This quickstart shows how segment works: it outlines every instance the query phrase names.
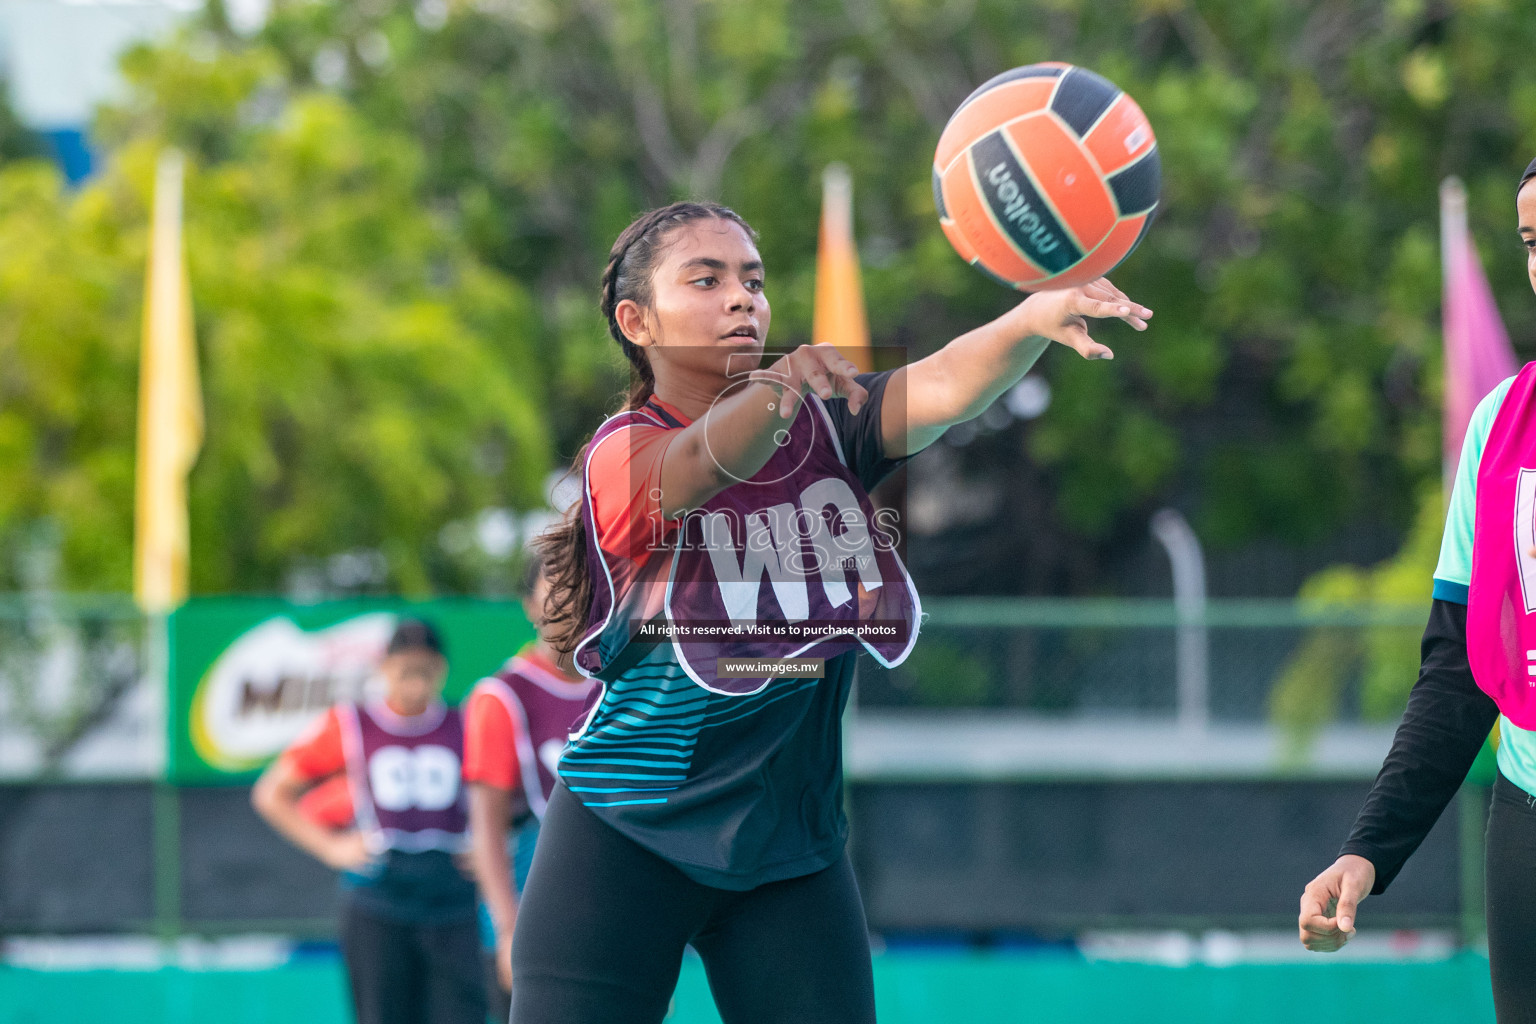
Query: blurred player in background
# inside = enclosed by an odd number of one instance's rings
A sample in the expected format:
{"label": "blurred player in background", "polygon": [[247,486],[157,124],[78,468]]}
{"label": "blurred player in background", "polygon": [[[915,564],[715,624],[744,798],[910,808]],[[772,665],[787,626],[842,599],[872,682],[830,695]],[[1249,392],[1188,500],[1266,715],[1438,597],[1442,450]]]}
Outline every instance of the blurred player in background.
{"label": "blurred player in background", "polygon": [[[1383,892],[1426,836],[1461,785],[1495,723],[1499,726],[1498,767],[1486,837],[1486,906],[1488,947],[1495,1007],[1499,1024],[1536,1023],[1536,619],[1536,473],[1527,467],[1536,465],[1536,363],[1528,363],[1517,375],[1502,382],[1479,403],[1469,423],[1453,487],[1433,588],[1434,600],[1422,642],[1422,666],[1391,748],[1338,859],[1306,886],[1300,902],[1300,939],[1310,951],[1335,952],[1354,935],[1358,904],[1369,895]],[[1528,277],[1536,290],[1536,163],[1530,163],[1517,188],[1517,232],[1527,255]]]}
{"label": "blurred player in background", "polygon": [[[379,670],[386,687],[382,700],[337,704],[265,770],[251,794],[254,808],[289,841],[342,873],[341,943],[358,1024],[483,1024],[487,1010],[480,975],[474,884],[459,862],[468,849],[468,819],[462,783],[463,726],[459,712],[440,698],[448,667],[436,628],[421,620],[404,620],[395,628]],[[337,777],[346,778],[344,799]],[[333,827],[356,818],[356,826]]]}
{"label": "blurred player in background", "polygon": [[[510,952],[517,911],[517,898],[527,877],[539,831],[539,823],[556,780],[555,771],[561,751],[596,684],[575,671],[568,656],[561,656],[540,634],[493,676],[479,682],[465,704],[465,778],[468,783],[473,857],[482,900],[484,940],[487,948],[487,997],[493,1020],[504,1021],[509,1017],[512,979]],[[542,630],[550,588],[541,559],[533,555],[524,575],[522,593],[524,611],[535,628]]]}

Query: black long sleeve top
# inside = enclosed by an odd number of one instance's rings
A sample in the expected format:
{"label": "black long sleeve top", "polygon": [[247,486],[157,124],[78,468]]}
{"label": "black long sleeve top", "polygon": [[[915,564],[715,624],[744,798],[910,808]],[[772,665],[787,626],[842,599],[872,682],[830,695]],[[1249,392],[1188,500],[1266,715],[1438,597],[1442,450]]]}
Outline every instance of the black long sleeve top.
{"label": "black long sleeve top", "polygon": [[1498,716],[1496,703],[1476,685],[1469,664],[1466,641],[1467,606],[1437,599],[1433,604],[1421,644],[1421,669],[1388,755],[1340,853],[1363,856],[1376,867],[1373,895],[1382,893],[1424,839],[1462,783]]}

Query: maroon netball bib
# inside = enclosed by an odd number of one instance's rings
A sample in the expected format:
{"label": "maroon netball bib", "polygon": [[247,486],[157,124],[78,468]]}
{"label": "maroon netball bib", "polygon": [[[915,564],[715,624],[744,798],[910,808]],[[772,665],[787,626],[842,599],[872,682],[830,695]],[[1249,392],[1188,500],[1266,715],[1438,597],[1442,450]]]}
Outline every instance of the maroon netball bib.
{"label": "maroon netball bib", "polygon": [[[587,502],[589,551],[597,553],[593,614],[577,660],[583,669],[594,672],[618,651],[623,634],[670,644],[680,665],[697,684],[718,693],[753,693],[785,673],[753,670],[750,663],[764,659],[827,658],[862,648],[887,667],[903,662],[915,642],[921,615],[919,598],[898,555],[893,525],[880,523],[860,481],[849,468],[823,404],[809,395],[765,466],[749,480],[739,481],[684,517],[645,566],[620,587],[625,572],[599,550]],[[630,596],[638,583],[644,596]]]}
{"label": "maroon netball bib", "polygon": [[391,849],[409,852],[440,850],[455,852],[467,849],[467,815],[461,781],[463,729],[459,711],[439,702],[419,716],[398,716],[381,703],[362,706],[351,704],[338,705],[344,748],[358,822],[375,854]]}
{"label": "maroon netball bib", "polygon": [[587,449],[581,510],[585,534],[586,566],[592,590],[585,631],[573,654],[574,665],[587,677],[599,676],[635,638],[642,623],[662,615],[666,578],[672,553],[658,536],[648,561],[643,562],[603,552],[592,509],[592,460],[600,445],[628,443],[623,435],[632,428],[644,426],[665,428],[670,425],[648,409],[626,411],[609,418],[599,427]]}
{"label": "maroon netball bib", "polygon": [[592,680],[572,681],[550,671],[528,657],[514,657],[498,674],[477,683],[476,692],[491,695],[503,705],[515,726],[519,772],[530,810],[541,819],[556,780],[555,769],[570,734],[595,686]]}

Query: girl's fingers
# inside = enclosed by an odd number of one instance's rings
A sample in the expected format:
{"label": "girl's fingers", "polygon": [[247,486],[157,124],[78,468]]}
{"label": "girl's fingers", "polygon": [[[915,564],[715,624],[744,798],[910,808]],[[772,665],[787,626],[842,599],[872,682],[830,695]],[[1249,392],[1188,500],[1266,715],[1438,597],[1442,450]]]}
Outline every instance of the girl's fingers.
{"label": "girl's fingers", "polygon": [[1132,307],[1134,312],[1145,317],[1150,317],[1151,311],[1133,300],[1125,293],[1117,287],[1107,278],[1100,278],[1086,286],[1082,289],[1094,297],[1107,299],[1120,305],[1126,305]]}
{"label": "girl's fingers", "polygon": [[781,417],[789,420],[796,413],[802,394],[809,390],[825,400],[841,397],[848,398],[850,411],[857,413],[868,397],[868,393],[857,381],[858,368],[830,345],[803,346],[788,355],[782,363],[785,369],[784,391],[779,410]]}
{"label": "girl's fingers", "polygon": [[841,368],[833,371],[833,396],[847,398],[849,411],[854,414],[858,413],[868,396],[867,390],[856,381],[857,369],[848,364],[845,370]]}
{"label": "girl's fingers", "polygon": [[820,395],[831,392],[830,384],[818,361],[795,358],[801,354],[797,352],[791,358],[793,380],[791,388],[786,388],[786,400],[791,389],[795,400],[782,403],[780,411],[781,417],[791,419],[797,410],[803,394],[809,391]]}
{"label": "girl's fingers", "polygon": [[1076,303],[1073,311],[1079,315],[1105,319],[1112,318],[1120,319],[1138,330],[1145,330],[1147,326],[1146,319],[1153,315],[1151,310],[1123,297],[1107,299],[1090,296],[1085,289]]}
{"label": "girl's fingers", "polygon": [[794,415],[800,400],[800,381],[793,378],[784,387],[778,403],[778,413],[781,419],[791,419]]}
{"label": "girl's fingers", "polygon": [[1114,300],[1120,304],[1131,307],[1133,315],[1143,320],[1150,319],[1153,314],[1152,310],[1133,300],[1122,291],[1109,282],[1107,278],[1100,279],[1114,295]]}
{"label": "girl's fingers", "polygon": [[1121,318],[1133,314],[1130,306],[1116,301],[1094,298],[1082,294],[1072,305],[1071,312],[1081,316],[1100,318]]}
{"label": "girl's fingers", "polygon": [[789,353],[783,361],[784,376],[782,392],[778,405],[778,414],[781,419],[792,419],[801,400],[801,394],[807,386],[806,377],[806,369],[798,357],[799,351]]}
{"label": "girl's fingers", "polygon": [[825,400],[848,396],[852,387],[856,386],[857,367],[830,346],[822,345],[803,350],[810,357],[806,375],[808,381],[819,396]]}
{"label": "girl's fingers", "polygon": [[1078,324],[1068,325],[1064,331],[1062,340],[1086,359],[1114,359],[1113,352],[1107,347],[1094,341],[1088,333],[1084,326]]}
{"label": "girl's fingers", "polygon": [[850,413],[857,414],[862,408],[868,397],[868,391],[857,381],[857,376],[861,372],[857,366],[839,354],[836,359],[833,371],[837,379],[837,395],[847,399]]}
{"label": "girl's fingers", "polygon": [[1323,917],[1319,915],[1312,915],[1300,921],[1300,928],[1303,935],[1327,938],[1333,938],[1337,936],[1339,931],[1333,919]]}
{"label": "girl's fingers", "polygon": [[829,372],[847,384],[852,384],[859,371],[853,363],[838,353],[828,360],[826,365]]}
{"label": "girl's fingers", "polygon": [[804,384],[802,371],[791,355],[783,360],[782,386],[777,409],[780,418],[787,419],[792,417],[797,407]]}
{"label": "girl's fingers", "polygon": [[1114,298],[1122,302],[1130,302],[1129,297],[1106,277],[1097,280],[1094,284],[1101,286],[1106,289],[1112,294]]}
{"label": "girl's fingers", "polygon": [[851,414],[856,415],[861,411],[869,396],[867,390],[855,380],[850,377],[850,385],[846,393],[848,401],[848,409]]}

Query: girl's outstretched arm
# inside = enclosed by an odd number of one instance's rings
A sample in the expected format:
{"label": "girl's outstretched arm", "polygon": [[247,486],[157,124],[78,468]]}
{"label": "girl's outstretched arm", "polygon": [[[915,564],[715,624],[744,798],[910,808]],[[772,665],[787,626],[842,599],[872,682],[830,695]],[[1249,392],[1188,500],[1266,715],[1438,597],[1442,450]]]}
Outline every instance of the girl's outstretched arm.
{"label": "girl's outstretched arm", "polygon": [[1087,318],[1118,318],[1143,331],[1153,311],[1131,300],[1105,277],[1079,288],[1036,292],[1006,314],[951,341],[939,351],[894,372],[887,386],[882,407],[882,438],[888,456],[912,455],[936,441],[951,426],[978,416],[1027,372],[1050,342],[1065,344],[1087,359],[1112,359],[1112,351],[1092,339],[1087,330]]}

